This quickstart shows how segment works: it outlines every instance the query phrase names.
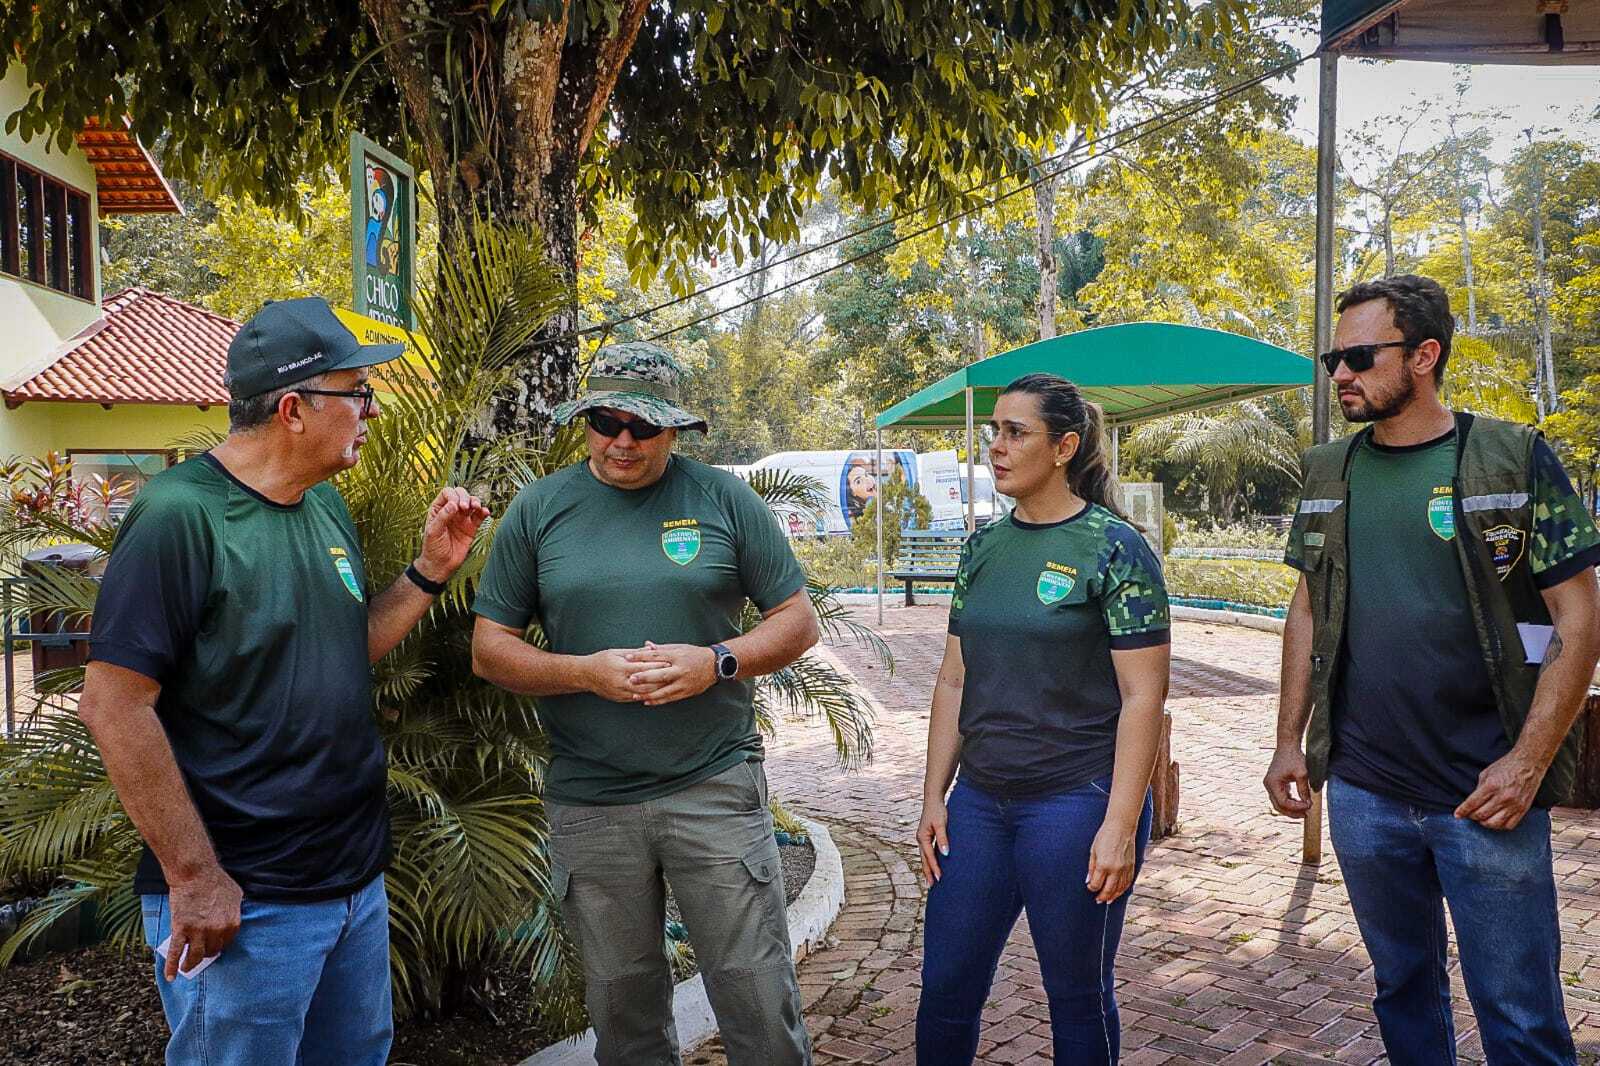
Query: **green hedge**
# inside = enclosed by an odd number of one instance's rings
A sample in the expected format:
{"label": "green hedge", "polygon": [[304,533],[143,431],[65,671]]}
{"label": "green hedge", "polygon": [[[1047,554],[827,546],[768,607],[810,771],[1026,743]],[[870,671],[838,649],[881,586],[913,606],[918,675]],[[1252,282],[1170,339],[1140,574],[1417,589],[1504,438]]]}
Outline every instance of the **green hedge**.
{"label": "green hedge", "polygon": [[1205,560],[1168,558],[1164,566],[1169,595],[1181,597],[1223,600],[1236,603],[1275,608],[1287,608],[1297,582],[1298,572],[1281,563],[1241,560]]}

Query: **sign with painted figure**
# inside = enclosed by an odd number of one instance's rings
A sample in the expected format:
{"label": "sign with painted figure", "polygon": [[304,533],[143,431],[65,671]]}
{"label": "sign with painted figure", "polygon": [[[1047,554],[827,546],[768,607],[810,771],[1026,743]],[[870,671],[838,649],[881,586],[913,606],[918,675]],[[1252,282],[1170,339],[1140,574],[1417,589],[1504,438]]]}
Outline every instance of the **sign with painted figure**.
{"label": "sign with painted figure", "polygon": [[405,162],[359,134],[351,134],[352,259],[354,271],[353,306],[357,312],[391,325],[408,329],[414,328],[412,305],[415,261],[416,219],[415,173]]}
{"label": "sign with painted figure", "polygon": [[[876,452],[859,450],[781,452],[766,456],[744,469],[744,473],[766,470],[782,470],[810,478],[823,488],[822,505],[817,514],[798,515],[787,509],[779,508],[779,523],[792,536],[809,536],[846,533],[876,493],[874,474]],[[899,468],[913,488],[919,487],[917,454],[909,448],[883,452],[887,471]]]}

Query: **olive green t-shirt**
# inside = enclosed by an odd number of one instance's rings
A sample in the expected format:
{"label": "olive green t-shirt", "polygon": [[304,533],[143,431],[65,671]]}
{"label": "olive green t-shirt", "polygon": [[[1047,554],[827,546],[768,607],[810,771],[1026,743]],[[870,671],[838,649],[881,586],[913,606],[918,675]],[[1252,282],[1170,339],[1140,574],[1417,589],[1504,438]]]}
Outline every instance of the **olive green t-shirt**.
{"label": "olive green t-shirt", "polygon": [[1160,563],[1137,530],[1105,508],[1091,504],[1068,519],[1052,524],[1027,523],[1011,515],[972,534],[962,550],[948,628],[959,640],[966,673],[958,724],[962,739],[959,775],[969,784],[993,795],[1016,798],[1051,795],[1079,787],[1112,772],[1122,702],[1111,653],[1169,643],[1169,606]]}
{"label": "olive green t-shirt", "polygon": [[[539,622],[555,654],[584,655],[607,649],[637,649],[649,641],[709,646],[739,635],[738,617],[747,599],[764,613],[803,588],[805,577],[771,511],[748,485],[731,473],[674,455],[660,481],[639,490],[622,490],[598,481],[585,460],[539,480],[521,490],[499,525],[474,605],[476,614],[517,630]],[[588,692],[538,698],[537,705],[554,754],[545,785],[546,797],[559,803],[612,805],[642,802],[674,793],[763,754],[748,681],[720,681],[697,697],[655,707],[618,703]]]}

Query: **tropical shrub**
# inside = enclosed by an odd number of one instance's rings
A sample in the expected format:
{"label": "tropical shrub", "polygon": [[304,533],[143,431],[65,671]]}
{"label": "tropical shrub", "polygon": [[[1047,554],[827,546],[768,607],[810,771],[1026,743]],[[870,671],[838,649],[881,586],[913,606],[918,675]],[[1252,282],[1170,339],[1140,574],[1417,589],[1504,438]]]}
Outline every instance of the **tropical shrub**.
{"label": "tropical shrub", "polygon": [[[495,967],[525,967],[540,989],[540,1023],[547,1032],[571,1033],[585,1026],[579,969],[549,899],[547,828],[539,788],[550,755],[534,701],[499,690],[472,675],[470,599],[492,540],[492,525],[421,625],[374,668],[377,711],[389,762],[388,795],[396,852],[387,876],[391,913],[391,959],[397,1008],[403,1013],[449,1013],[482,988]],[[530,230],[483,224],[446,255],[435,286],[419,302],[419,327],[433,354],[384,368],[383,415],[371,421],[361,463],[338,480],[360,534],[373,586],[386,587],[413,557],[427,505],[443,484],[464,484],[503,504],[526,482],[579,457],[582,439],[572,430],[548,442],[473,443],[468,431],[511,380],[511,363],[565,302],[564,282],[541,257],[542,239]],[[138,905],[130,884],[141,843],[109,783],[92,740],[65,699],[46,690],[23,731],[0,741],[0,882],[53,883],[52,895],[0,949],[0,965],[62,917],[89,901],[112,942],[132,946],[140,941]],[[871,713],[850,682],[820,658],[808,656],[757,684],[757,719],[768,734],[785,715],[823,715],[833,732],[841,764],[852,765],[871,753]],[[864,641],[888,657],[877,636],[850,621],[822,585],[808,587],[827,639]],[[92,612],[95,584],[80,580],[56,591],[65,608]],[[57,530],[109,550],[114,530],[57,523]],[[15,506],[0,527],[0,544],[13,544],[28,535]]]}
{"label": "tropical shrub", "polygon": [[1298,580],[1298,573],[1283,563],[1249,560],[1219,560],[1168,557],[1164,569],[1169,596],[1177,597],[1223,600],[1228,602],[1270,608],[1287,608]]}

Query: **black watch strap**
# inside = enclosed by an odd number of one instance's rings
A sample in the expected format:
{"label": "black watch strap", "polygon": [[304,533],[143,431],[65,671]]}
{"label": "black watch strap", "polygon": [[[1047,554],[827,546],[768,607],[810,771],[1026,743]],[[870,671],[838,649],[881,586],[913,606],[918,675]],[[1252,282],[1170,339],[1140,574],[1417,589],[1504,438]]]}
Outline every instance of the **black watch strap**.
{"label": "black watch strap", "polygon": [[422,591],[432,596],[436,596],[445,591],[447,584],[430,580],[422,575],[413,564],[408,564],[404,572],[405,576]]}

